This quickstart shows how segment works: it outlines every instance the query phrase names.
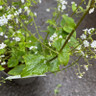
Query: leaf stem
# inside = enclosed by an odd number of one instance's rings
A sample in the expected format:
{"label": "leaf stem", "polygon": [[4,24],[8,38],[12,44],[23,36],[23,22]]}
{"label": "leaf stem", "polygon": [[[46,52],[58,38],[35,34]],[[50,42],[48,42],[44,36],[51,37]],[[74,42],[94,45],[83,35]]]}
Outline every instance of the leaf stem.
{"label": "leaf stem", "polygon": [[36,38],[26,27],[23,23],[23,22],[19,20],[19,21],[23,26],[28,33],[35,39],[44,46],[48,49],[57,54],[59,53],[46,45],[44,44],[43,43],[43,42]]}
{"label": "leaf stem", "polygon": [[79,4],[76,9],[71,15],[71,17],[74,15],[80,6],[84,1],[85,0],[82,0]]}
{"label": "leaf stem", "polygon": [[82,55],[78,58],[78,59],[68,66],[65,67],[60,70],[54,71],[48,74],[59,72],[64,70],[76,64],[76,62],[77,62],[81,59]]}
{"label": "leaf stem", "polygon": [[[81,18],[75,27],[69,35],[61,48],[59,52],[59,53],[62,52],[63,49],[66,45],[73,34],[78,27],[81,23],[85,17],[88,13],[91,8],[93,8],[93,6],[95,2],[95,0],[91,0],[91,4],[90,5],[86,11]],[[49,62],[57,58],[58,56],[57,54],[56,56],[49,60],[47,61]]]}

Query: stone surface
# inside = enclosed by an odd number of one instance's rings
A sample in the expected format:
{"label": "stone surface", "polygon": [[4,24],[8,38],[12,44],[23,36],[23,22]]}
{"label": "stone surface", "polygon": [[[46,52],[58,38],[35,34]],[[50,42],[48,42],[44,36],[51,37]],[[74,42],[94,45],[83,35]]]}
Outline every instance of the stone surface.
{"label": "stone surface", "polygon": [[[45,77],[40,77],[33,82],[29,84],[25,85],[22,86],[14,83],[15,82],[10,82],[10,81],[5,84],[2,84],[2,86],[0,86],[0,96],[92,96],[96,96],[96,64],[95,66],[96,61],[96,59],[94,62],[93,60],[94,65],[93,66],[89,68],[88,72],[86,72],[86,73],[82,79],[79,79],[75,74],[74,69],[70,68],[69,68],[65,71],[59,72],[55,75],[56,74],[50,74]],[[53,7],[57,6],[56,5],[56,2],[53,0],[42,0],[42,4],[34,7],[35,8],[34,12],[37,12],[38,15],[37,24],[41,26],[41,29],[45,29],[46,27],[45,20],[47,20],[47,18],[51,18],[51,17],[50,13],[46,12],[46,8]],[[78,28],[77,30],[78,38],[81,33],[82,35],[82,29],[86,28],[86,27],[90,28],[91,27],[95,27],[96,25],[96,15],[95,13],[91,15],[87,15],[83,22],[81,24]],[[54,90],[58,84],[59,84],[63,85],[59,88],[59,93],[56,95],[54,94]],[[28,28],[34,32],[33,27],[31,29],[30,27]],[[0,76],[2,77],[3,76],[2,72],[0,72]],[[80,61],[81,65],[83,62],[84,61]],[[78,0],[74,0],[77,2],[77,1],[79,2]],[[78,18],[75,20],[78,21]],[[68,62],[71,63],[71,62],[72,61]],[[67,0],[69,1],[71,0]]]}

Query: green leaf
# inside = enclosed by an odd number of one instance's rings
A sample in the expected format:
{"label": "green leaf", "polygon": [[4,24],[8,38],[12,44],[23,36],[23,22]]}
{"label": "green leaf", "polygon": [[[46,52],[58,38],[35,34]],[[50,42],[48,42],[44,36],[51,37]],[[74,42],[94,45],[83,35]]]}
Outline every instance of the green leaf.
{"label": "green leaf", "polygon": [[[12,57],[13,57],[18,60],[18,62],[24,61],[22,57],[25,55],[25,52],[20,50],[19,46],[17,49],[16,47],[12,49]],[[26,54],[27,54],[27,53],[26,52]]]}
{"label": "green leaf", "polygon": [[49,72],[53,72],[59,70],[60,70],[60,64],[61,64],[58,59],[56,59],[54,60],[48,64],[49,66]]}
{"label": "green leaf", "polygon": [[17,36],[21,39],[19,40],[24,42],[25,41],[25,37],[22,33],[17,33],[16,36],[17,38]]}
{"label": "green leaf", "polygon": [[65,41],[64,39],[60,38],[58,38],[58,39],[54,41],[52,45],[53,45],[53,48],[54,46],[57,50],[58,52],[60,50]]}
{"label": "green leaf", "polygon": [[5,53],[6,50],[4,49],[0,49],[0,55]]}
{"label": "green leaf", "polygon": [[80,11],[84,12],[82,11],[84,10],[82,6],[79,6]]}
{"label": "green leaf", "polygon": [[48,24],[55,26],[56,25],[56,21],[53,19],[54,20],[50,19],[46,21],[46,23],[50,23]]}
{"label": "green leaf", "polygon": [[3,71],[5,68],[0,65],[0,71]]}
{"label": "green leaf", "polygon": [[75,1],[72,5],[72,10],[73,12],[76,11],[77,8],[76,5]]}
{"label": "green leaf", "polygon": [[78,42],[76,38],[72,37],[70,38],[70,42],[68,42],[68,45],[71,47],[76,47],[78,44]]}
{"label": "green leaf", "polygon": [[37,40],[31,36],[27,36],[26,39],[26,40],[28,43],[31,39],[32,43],[35,43]]}
{"label": "green leaf", "polygon": [[17,64],[18,66],[18,62],[19,63],[17,58],[13,57],[11,57],[8,61],[8,67],[15,67]]}
{"label": "green leaf", "polygon": [[26,76],[39,75],[41,75],[48,71],[48,66],[44,63],[45,57],[42,55],[37,55],[27,54],[29,55],[25,55],[24,58],[26,66],[21,74],[21,76],[25,77]]}
{"label": "green leaf", "polygon": [[62,18],[61,23],[60,23],[62,27],[68,26],[72,28],[74,28],[76,24],[75,23],[73,18],[66,16],[68,15],[63,15]]}
{"label": "green leaf", "polygon": [[61,34],[63,38],[67,38],[65,37],[69,34],[68,33],[64,31],[62,27],[58,28],[57,27],[56,31],[59,37]]}
{"label": "green leaf", "polygon": [[[62,28],[63,27],[64,32],[69,33],[73,32],[72,31],[75,27],[75,23],[73,19],[72,18],[65,15],[63,15],[62,17],[61,24]],[[76,33],[74,32],[73,36],[76,37]]]}
{"label": "green leaf", "polygon": [[49,32],[50,36],[54,34],[56,30],[54,27],[50,26],[47,27],[49,28],[47,28]]}
{"label": "green leaf", "polygon": [[20,49],[18,50],[23,51],[25,52],[25,42],[21,42],[20,41],[19,46]]}
{"label": "green leaf", "polygon": [[72,32],[73,28],[72,28],[69,26],[64,26],[63,28],[65,32],[69,33]]}
{"label": "green leaf", "polygon": [[13,29],[10,28],[8,32],[9,32],[8,36],[9,35],[8,37],[13,37],[13,33],[15,33]]}
{"label": "green leaf", "polygon": [[25,66],[26,65],[23,64],[19,65],[14,68],[8,72],[8,74],[13,75],[20,75],[20,74]]}
{"label": "green leaf", "polygon": [[38,52],[42,53],[42,47],[41,43],[37,42],[36,43],[35,47],[36,45],[38,49],[35,50],[38,50]]}
{"label": "green leaf", "polygon": [[64,48],[60,54],[59,52],[58,59],[62,65],[63,64],[65,66],[68,64],[70,56],[69,50],[71,49],[67,46],[67,47]]}

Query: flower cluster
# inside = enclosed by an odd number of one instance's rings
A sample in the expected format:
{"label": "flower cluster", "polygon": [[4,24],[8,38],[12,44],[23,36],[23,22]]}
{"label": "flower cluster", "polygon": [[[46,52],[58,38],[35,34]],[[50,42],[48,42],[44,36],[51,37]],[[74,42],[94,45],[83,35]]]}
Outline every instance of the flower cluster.
{"label": "flower cluster", "polygon": [[2,43],[0,45],[0,49],[4,49],[6,46],[6,44]]}
{"label": "flower cluster", "polygon": [[[53,9],[52,19],[49,19],[45,22],[48,23],[46,30],[41,31],[39,26],[37,26],[36,17],[39,17],[39,15],[31,10],[34,6],[34,5],[42,3],[42,0],[23,0],[17,1],[19,0],[16,1],[10,5],[5,2],[0,5],[0,13],[1,11],[0,18],[0,38],[2,38],[2,40],[0,43],[0,71],[7,69],[3,65],[7,65],[9,69],[8,74],[11,75],[22,77],[37,75],[41,75],[46,73],[49,72],[55,72],[60,71],[60,66],[61,64],[65,66],[68,65],[71,55],[73,56],[75,54],[77,58],[72,62],[72,66],[75,61],[75,65],[79,67],[75,69],[79,71],[78,74],[77,72],[78,78],[82,78],[82,76],[86,73],[79,70],[83,67],[87,72],[90,65],[88,61],[88,59],[96,59],[96,40],[93,39],[93,35],[96,35],[96,30],[95,28],[85,29],[83,30],[83,34],[81,34],[80,38],[76,39],[76,29],[84,18],[84,17],[89,11],[89,14],[93,13],[95,8],[94,9],[94,5],[90,10],[87,10],[91,7],[89,5],[91,4],[89,1],[88,6],[87,6],[85,10],[83,7],[79,6],[74,2],[71,2],[71,6],[73,12],[71,16],[69,16],[65,13],[68,5],[68,1],[66,0],[56,0],[57,2],[57,8],[53,8]],[[72,17],[72,15],[79,13],[79,10],[81,13],[88,12],[82,16],[80,20],[76,25],[75,21]],[[82,57],[87,63],[83,65],[79,65],[78,62]],[[33,30],[28,30],[29,26],[33,26],[34,27],[36,32],[33,32]],[[44,39],[40,32],[45,32],[47,33]],[[51,13],[50,11],[52,8],[46,8],[45,11]],[[79,60],[78,56],[79,57],[81,58]]]}
{"label": "flower cluster", "polygon": [[84,68],[87,72],[89,67],[90,66],[93,64],[90,64],[89,60],[93,58],[94,59],[96,59],[96,40],[94,40],[92,36],[95,35],[96,35],[96,29],[94,28],[86,29],[88,28],[84,29],[83,30],[84,33],[81,35],[79,41],[80,39],[79,43],[80,41],[80,45],[75,49],[78,49],[74,52],[81,54],[79,55],[82,55],[82,59],[83,57],[84,59],[87,64],[81,65],[78,64],[77,68],[78,66],[79,70],[78,71],[80,71],[75,74],[79,77],[77,78],[82,78],[85,73],[86,72],[81,72],[80,69],[83,69]]}
{"label": "flower cluster", "polygon": [[95,9],[93,8],[89,10],[89,14],[92,14],[93,13]]}
{"label": "flower cluster", "polygon": [[67,3],[68,5],[67,1],[63,0],[57,0],[59,3],[58,7],[58,11],[64,12],[63,11],[66,9]]}
{"label": "flower cluster", "polygon": [[[92,32],[94,35],[96,32],[94,28],[89,28],[91,29],[86,29],[82,30],[86,33],[84,35],[83,33],[80,37],[83,41],[84,39],[83,43],[84,47],[89,47],[90,44],[91,48],[96,48],[96,40],[92,40],[92,38],[89,36],[92,36]],[[90,42],[86,40],[88,36],[90,37],[89,40],[91,38],[91,43],[88,43]]]}
{"label": "flower cluster", "polygon": [[[22,9],[21,8],[17,10],[19,11],[16,11],[12,14],[11,15],[9,10],[8,15],[6,13],[2,16],[0,18],[0,26],[2,26],[9,23],[8,22],[8,21],[13,19],[14,17],[15,15],[15,17],[19,15],[21,12],[22,14]],[[16,22],[18,22],[18,19],[16,17]],[[12,8],[16,9],[13,5]],[[10,9],[10,8],[9,7],[9,9]]]}

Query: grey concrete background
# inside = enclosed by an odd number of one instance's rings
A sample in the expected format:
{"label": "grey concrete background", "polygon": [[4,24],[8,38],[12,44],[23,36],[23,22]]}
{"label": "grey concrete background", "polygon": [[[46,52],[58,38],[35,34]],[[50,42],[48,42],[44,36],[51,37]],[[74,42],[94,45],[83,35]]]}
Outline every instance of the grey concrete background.
{"label": "grey concrete background", "polygon": [[[80,79],[77,77],[76,76],[73,68],[70,68],[65,71],[59,72],[55,75],[56,74],[50,74],[45,77],[40,77],[34,81],[34,82],[27,85],[23,85],[23,86],[15,84],[14,82],[7,82],[6,84],[2,84],[2,86],[0,86],[0,96],[54,96],[54,90],[58,84],[60,84],[62,85],[59,89],[60,92],[55,96],[59,96],[96,96],[96,64],[95,66],[96,60],[91,63],[94,63],[92,67],[89,68],[88,72],[86,72],[86,73],[82,79]],[[46,8],[53,7],[57,6],[56,5],[56,2],[53,0],[42,0],[42,4],[35,6],[34,12],[37,12],[38,15],[37,22],[38,20],[37,25],[41,25],[41,29],[45,29],[46,27],[45,20],[47,20],[47,18],[51,18],[51,14],[46,12]],[[78,38],[81,33],[82,35],[82,29],[86,28],[95,27],[96,25],[96,14],[95,12],[91,15],[87,15],[86,17],[79,27],[78,27],[77,32]],[[2,72],[0,72],[0,76],[2,77],[3,76]],[[83,62],[84,61],[80,61],[81,65]],[[79,2],[78,0],[74,0],[74,1]],[[32,28],[32,29],[34,32],[35,30]],[[69,2],[72,0],[68,0]],[[77,17],[76,22],[78,19]],[[70,60],[69,65],[71,62]],[[31,30],[31,28],[29,29]]]}

